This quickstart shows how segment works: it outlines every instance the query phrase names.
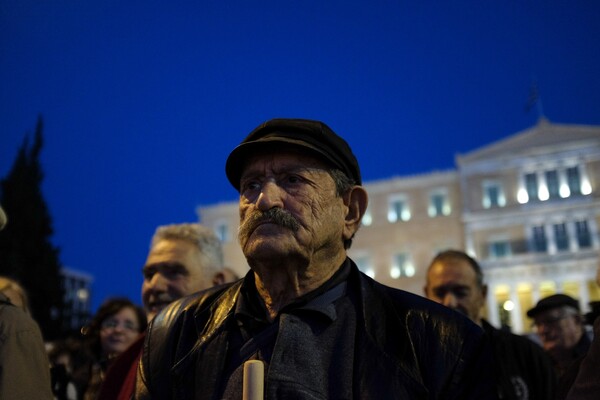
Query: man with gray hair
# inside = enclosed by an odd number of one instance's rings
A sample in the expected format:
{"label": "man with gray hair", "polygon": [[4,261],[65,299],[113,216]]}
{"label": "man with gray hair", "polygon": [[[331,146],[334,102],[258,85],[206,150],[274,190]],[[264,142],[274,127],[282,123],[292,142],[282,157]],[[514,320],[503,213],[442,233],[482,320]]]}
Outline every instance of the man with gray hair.
{"label": "man with gray hair", "polygon": [[152,239],[150,251],[143,269],[142,300],[150,320],[165,307],[175,300],[212,286],[212,278],[223,268],[223,256],[221,243],[212,230],[202,225],[189,223],[167,225],[158,227]]}
{"label": "man with gray hair", "polygon": [[[143,304],[150,322],[161,310],[174,301],[199,291],[213,286],[213,279],[226,280],[220,276],[223,270],[223,255],[221,243],[212,230],[197,223],[183,223],[159,226],[156,230],[151,240],[150,250],[142,270],[143,280],[141,291]],[[137,365],[140,357],[145,334],[142,336],[115,360],[108,371],[97,400],[129,400],[134,394]]]}

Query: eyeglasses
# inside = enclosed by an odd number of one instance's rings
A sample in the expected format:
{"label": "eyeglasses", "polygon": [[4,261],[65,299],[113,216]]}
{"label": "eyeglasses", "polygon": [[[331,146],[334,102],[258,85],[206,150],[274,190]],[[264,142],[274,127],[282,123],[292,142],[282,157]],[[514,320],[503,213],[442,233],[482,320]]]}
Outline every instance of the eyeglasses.
{"label": "eyeglasses", "polygon": [[134,323],[130,321],[125,321],[121,322],[115,319],[106,319],[108,320],[104,320],[101,324],[101,329],[104,330],[113,330],[118,327],[120,326],[125,330],[132,332],[138,332],[139,330],[138,326]]}

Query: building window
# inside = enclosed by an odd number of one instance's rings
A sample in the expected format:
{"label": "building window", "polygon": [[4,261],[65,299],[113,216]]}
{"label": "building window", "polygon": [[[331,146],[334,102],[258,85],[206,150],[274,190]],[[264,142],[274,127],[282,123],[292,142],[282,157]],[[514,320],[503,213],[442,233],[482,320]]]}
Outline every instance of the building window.
{"label": "building window", "polygon": [[557,251],[565,251],[569,249],[569,240],[567,231],[565,223],[554,224],[554,232],[556,247]]}
{"label": "building window", "polygon": [[581,195],[581,182],[579,170],[577,166],[567,168],[567,180],[568,186],[570,190],[571,195]]}
{"label": "building window", "polygon": [[390,276],[395,279],[398,279],[402,277],[412,277],[415,273],[415,269],[407,254],[405,253],[399,253],[394,256],[392,266],[390,270]]}
{"label": "building window", "polygon": [[591,237],[587,222],[588,221],[576,221],[575,223],[577,239],[578,244],[579,248],[587,248],[591,247]]}
{"label": "building window", "polygon": [[223,223],[216,225],[215,232],[216,236],[218,237],[221,242],[228,242],[229,240],[229,230],[227,225]]}
{"label": "building window", "polygon": [[529,173],[525,175],[525,185],[529,201],[530,200],[538,199],[538,182],[536,173]]}
{"label": "building window", "polygon": [[544,226],[534,226],[532,229],[533,237],[532,242],[534,252],[547,252],[547,241]]}
{"label": "building window", "polygon": [[494,241],[489,244],[489,250],[490,258],[504,258],[509,256],[512,254],[510,244],[508,241]]}
{"label": "building window", "polygon": [[450,214],[450,206],[448,202],[448,198],[446,193],[438,192],[430,194],[430,200],[428,209],[428,213],[430,217],[435,217],[442,216]]}
{"label": "building window", "polygon": [[561,198],[559,193],[560,189],[558,173],[556,170],[545,171],[546,182],[549,198],[552,199]]}
{"label": "building window", "polygon": [[502,188],[500,184],[493,182],[485,182],[483,185],[483,207],[487,209],[491,208],[500,207],[504,207],[506,203],[505,195]]}
{"label": "building window", "polygon": [[404,196],[396,197],[391,198],[388,204],[388,221],[392,223],[399,221],[407,221],[411,219],[411,215],[406,198]]}

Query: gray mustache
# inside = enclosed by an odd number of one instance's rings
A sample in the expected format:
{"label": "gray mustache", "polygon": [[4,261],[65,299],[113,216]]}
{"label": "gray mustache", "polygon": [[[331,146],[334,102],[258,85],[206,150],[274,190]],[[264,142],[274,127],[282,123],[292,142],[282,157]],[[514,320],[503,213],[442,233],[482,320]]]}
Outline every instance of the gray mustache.
{"label": "gray mustache", "polygon": [[295,232],[300,228],[300,225],[296,219],[288,212],[279,208],[272,208],[265,212],[259,211],[253,212],[240,226],[238,232],[239,237],[246,237],[259,225],[266,222],[276,224],[289,229]]}

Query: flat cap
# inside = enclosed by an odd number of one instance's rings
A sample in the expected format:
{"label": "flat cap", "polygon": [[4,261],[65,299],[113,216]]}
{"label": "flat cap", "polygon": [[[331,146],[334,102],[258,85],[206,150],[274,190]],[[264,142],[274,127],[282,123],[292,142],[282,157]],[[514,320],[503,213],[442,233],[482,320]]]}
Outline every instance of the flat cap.
{"label": "flat cap", "polygon": [[276,151],[283,146],[291,146],[307,150],[317,157],[327,162],[342,171],[358,185],[362,184],[360,169],[356,158],[347,142],[324,123],[316,120],[300,119],[272,119],[262,124],[252,131],[229,155],[226,162],[226,174],[231,184],[239,191],[241,177],[246,159],[260,150]]}
{"label": "flat cap", "polygon": [[563,294],[555,294],[542,299],[537,302],[536,306],[527,311],[527,316],[531,318],[544,311],[565,306],[569,306],[578,310],[580,310],[579,302],[575,299],[570,296]]}

